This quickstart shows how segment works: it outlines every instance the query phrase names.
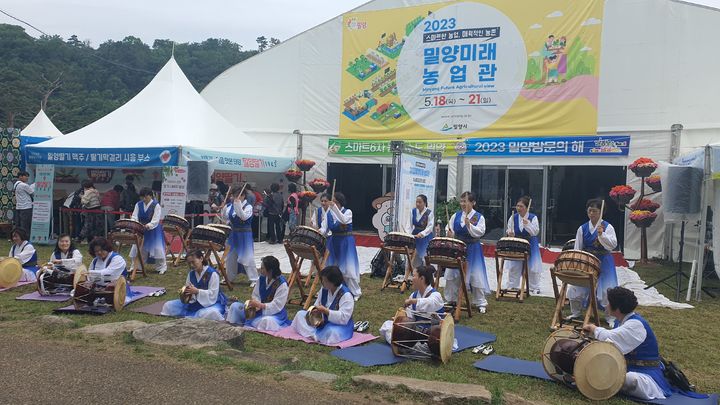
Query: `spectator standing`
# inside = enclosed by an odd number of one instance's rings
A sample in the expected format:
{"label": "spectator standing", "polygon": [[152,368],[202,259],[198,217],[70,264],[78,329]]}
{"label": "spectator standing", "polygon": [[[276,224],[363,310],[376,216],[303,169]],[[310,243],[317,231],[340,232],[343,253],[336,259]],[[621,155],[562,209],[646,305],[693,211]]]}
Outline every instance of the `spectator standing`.
{"label": "spectator standing", "polygon": [[16,227],[23,229],[29,236],[32,219],[32,211],[33,195],[35,191],[35,184],[28,184],[29,174],[27,171],[21,171],[18,175],[18,179],[14,184],[13,188],[15,200],[15,205],[14,220]]}

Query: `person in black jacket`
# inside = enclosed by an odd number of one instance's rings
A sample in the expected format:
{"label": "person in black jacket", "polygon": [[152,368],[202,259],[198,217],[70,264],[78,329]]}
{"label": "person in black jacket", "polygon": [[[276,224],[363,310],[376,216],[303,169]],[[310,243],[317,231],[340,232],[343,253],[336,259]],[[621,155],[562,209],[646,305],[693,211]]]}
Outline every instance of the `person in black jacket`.
{"label": "person in black jacket", "polygon": [[281,216],[284,206],[283,196],[279,191],[280,187],[278,183],[272,183],[270,189],[271,193],[263,200],[263,204],[268,220],[268,238],[270,244],[282,243],[284,237],[283,230],[283,223]]}

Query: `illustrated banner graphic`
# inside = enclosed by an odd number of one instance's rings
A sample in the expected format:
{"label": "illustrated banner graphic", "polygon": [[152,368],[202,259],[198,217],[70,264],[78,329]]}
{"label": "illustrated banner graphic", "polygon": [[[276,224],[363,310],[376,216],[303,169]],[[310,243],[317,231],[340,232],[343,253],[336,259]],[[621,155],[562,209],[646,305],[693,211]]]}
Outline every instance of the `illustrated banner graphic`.
{"label": "illustrated banner graphic", "polygon": [[163,168],[163,178],[161,196],[161,203],[163,218],[169,214],[181,216],[185,216],[185,211],[187,196],[188,168],[185,166],[176,166],[172,167],[167,167]]}
{"label": "illustrated banner graphic", "polygon": [[41,164],[36,166],[35,177],[34,181],[35,187],[35,192],[33,196],[33,205],[30,243],[48,244],[49,240],[52,219],[53,195],[54,169],[54,165]]}
{"label": "illustrated banner graphic", "polygon": [[341,83],[340,136],[346,138],[373,139],[429,139],[465,137],[591,135],[597,132],[597,109],[603,0],[553,0],[535,1],[471,0],[366,12],[350,13],[343,15],[343,68]]}

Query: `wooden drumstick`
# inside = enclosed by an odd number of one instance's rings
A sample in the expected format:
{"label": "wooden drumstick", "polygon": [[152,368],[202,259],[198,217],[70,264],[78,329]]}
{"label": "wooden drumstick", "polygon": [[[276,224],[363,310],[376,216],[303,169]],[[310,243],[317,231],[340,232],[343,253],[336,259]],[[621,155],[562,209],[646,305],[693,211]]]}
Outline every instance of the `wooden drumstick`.
{"label": "wooden drumstick", "polygon": [[603,199],[601,204],[601,208],[599,222],[600,223],[602,222],[603,218],[605,204],[605,200]]}
{"label": "wooden drumstick", "polygon": [[529,214],[530,210],[532,203],[532,199],[529,199],[529,202],[527,207],[527,211]]}
{"label": "wooden drumstick", "polygon": [[334,198],[336,187],[336,179],[334,179],[333,182],[332,193],[331,191],[330,199],[331,203],[334,199]]}

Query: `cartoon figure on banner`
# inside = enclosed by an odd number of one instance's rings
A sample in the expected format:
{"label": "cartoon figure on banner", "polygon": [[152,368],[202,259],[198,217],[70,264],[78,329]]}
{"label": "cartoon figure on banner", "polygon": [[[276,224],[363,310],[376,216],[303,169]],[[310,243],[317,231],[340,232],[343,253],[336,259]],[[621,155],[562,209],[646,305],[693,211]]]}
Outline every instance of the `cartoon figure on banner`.
{"label": "cartoon figure on banner", "polygon": [[384,240],[386,234],[393,231],[392,227],[394,206],[394,193],[390,192],[373,200],[372,204],[373,208],[377,210],[377,213],[373,215],[372,222],[373,226],[377,229],[379,238]]}

